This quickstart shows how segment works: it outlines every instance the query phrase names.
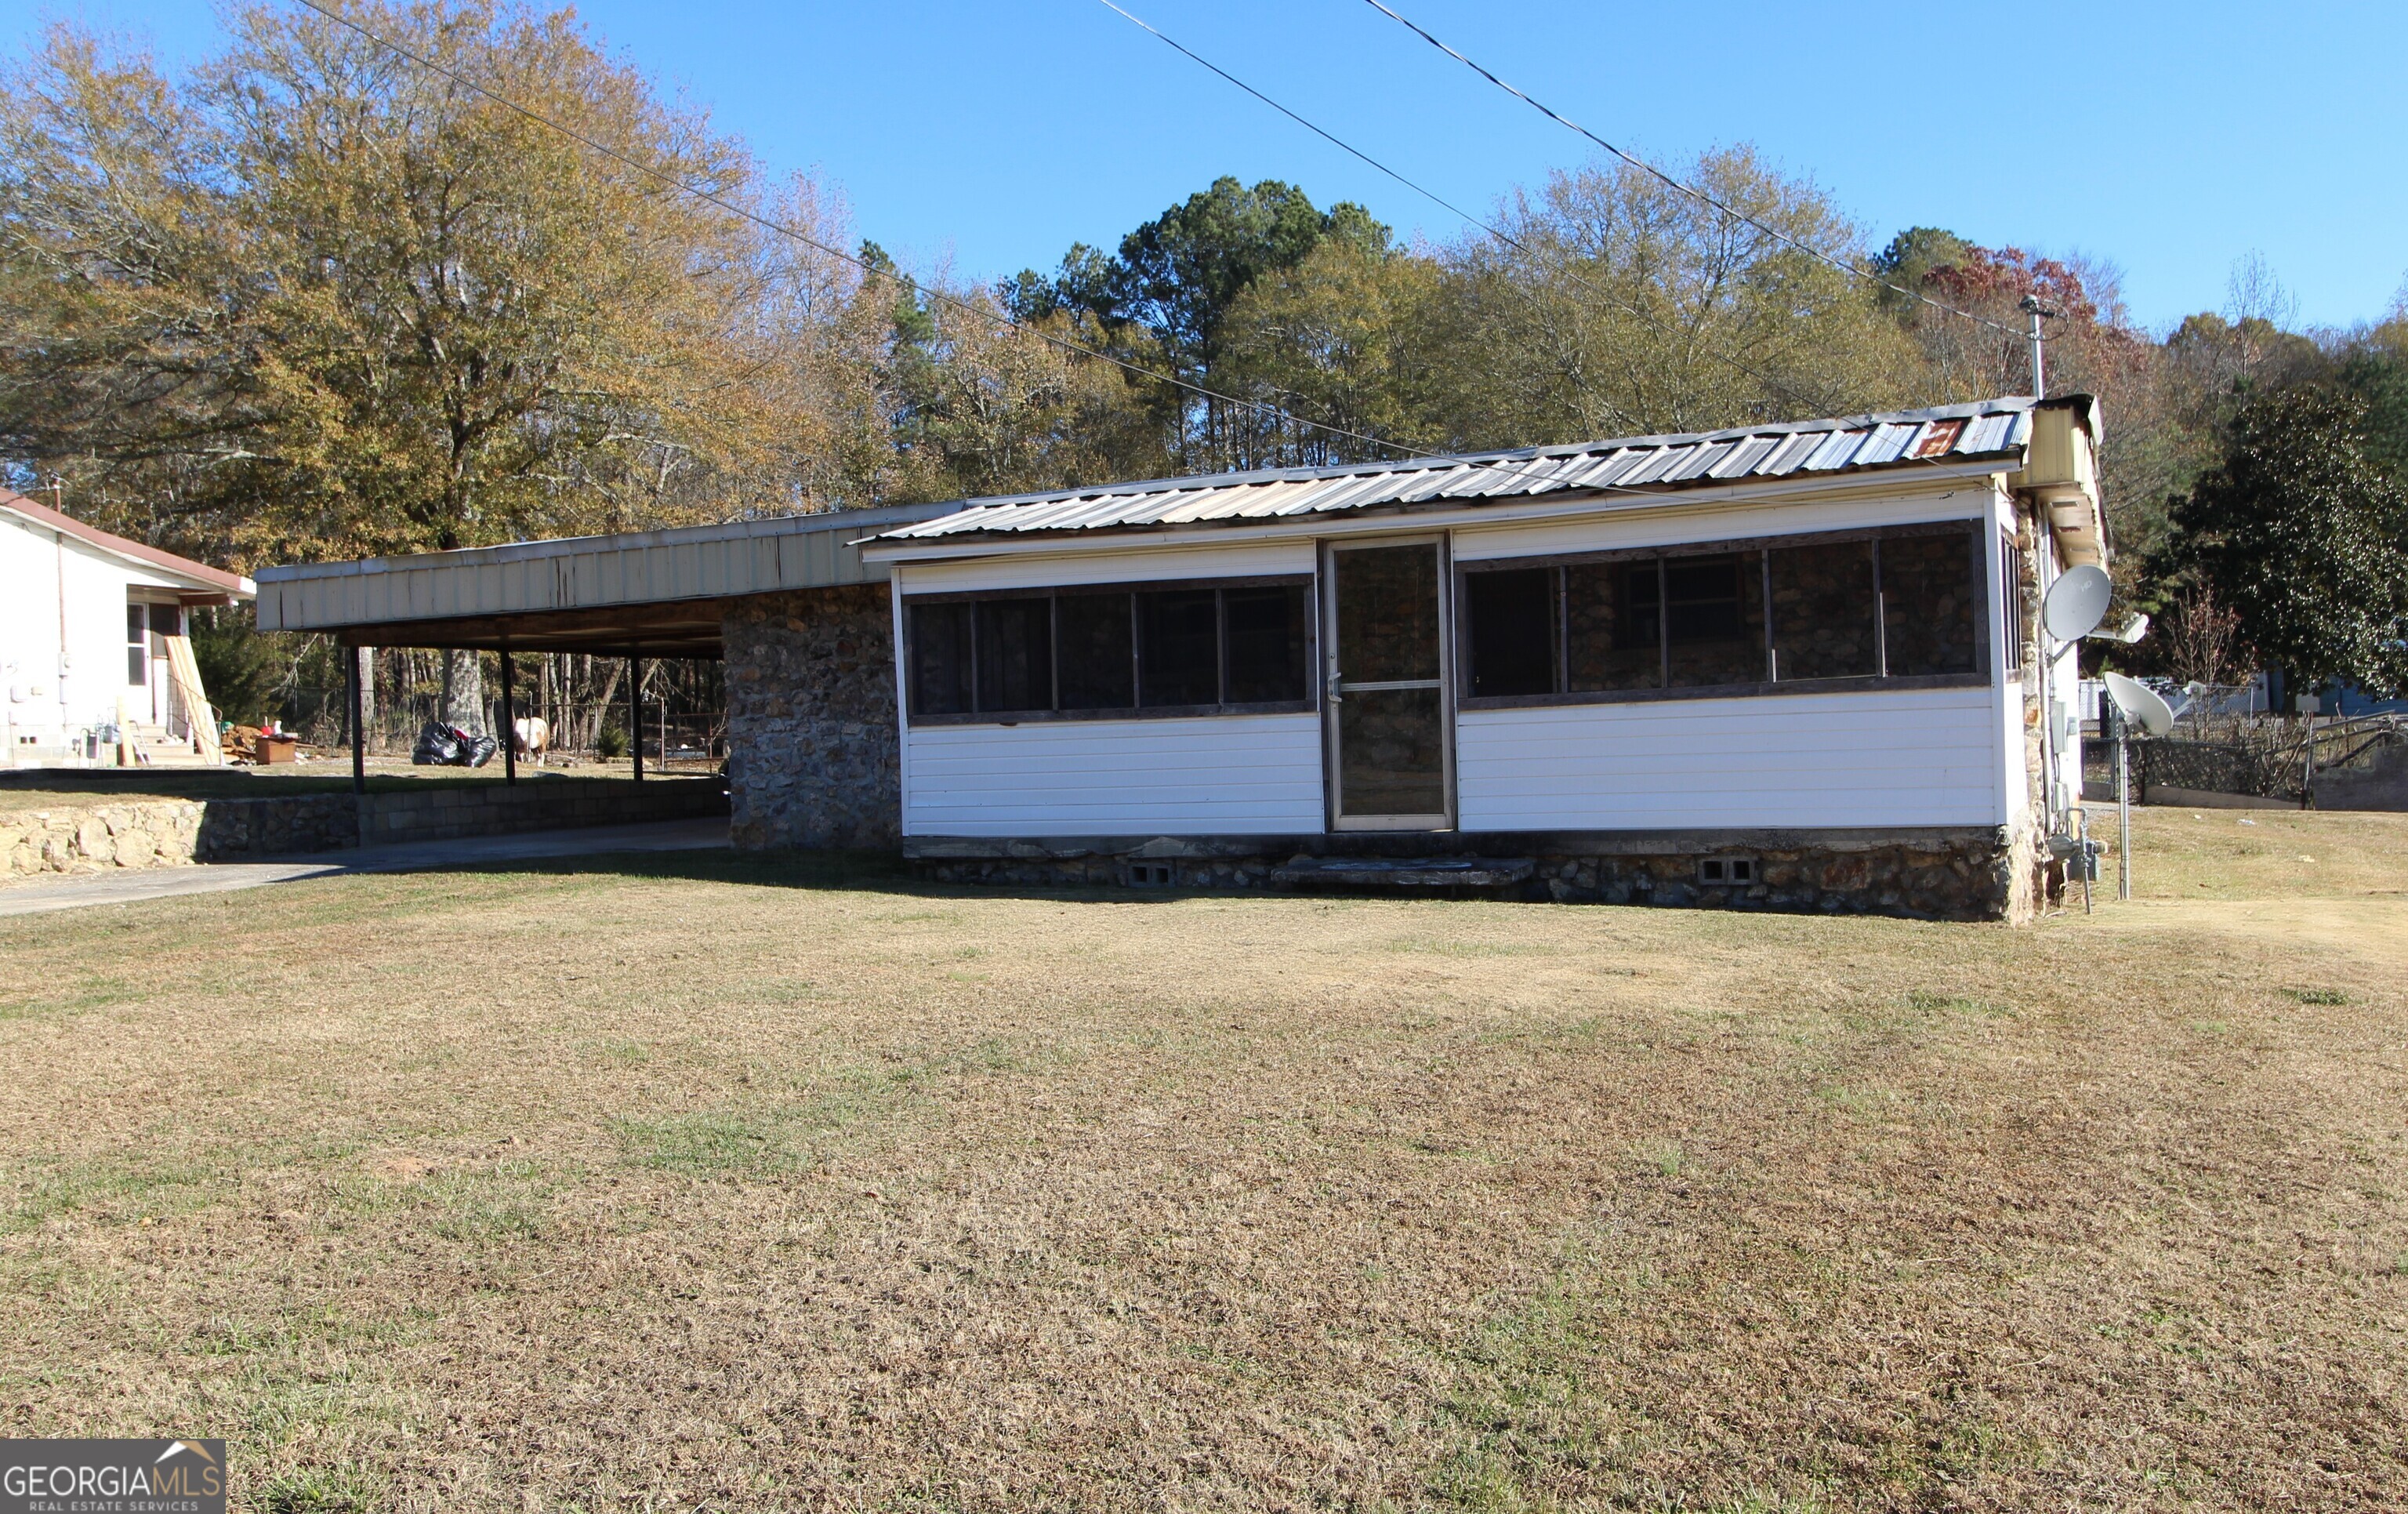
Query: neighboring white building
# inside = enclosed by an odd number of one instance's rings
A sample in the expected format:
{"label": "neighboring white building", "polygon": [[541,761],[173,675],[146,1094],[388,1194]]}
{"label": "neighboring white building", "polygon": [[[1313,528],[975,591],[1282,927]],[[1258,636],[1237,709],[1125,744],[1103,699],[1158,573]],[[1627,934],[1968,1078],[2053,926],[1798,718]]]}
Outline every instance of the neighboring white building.
{"label": "neighboring white building", "polygon": [[12,492],[0,489],[0,671],[9,766],[118,761],[121,742],[129,753],[168,744],[213,755],[218,746],[213,723],[191,669],[187,611],[254,597],[251,581],[102,530]]}

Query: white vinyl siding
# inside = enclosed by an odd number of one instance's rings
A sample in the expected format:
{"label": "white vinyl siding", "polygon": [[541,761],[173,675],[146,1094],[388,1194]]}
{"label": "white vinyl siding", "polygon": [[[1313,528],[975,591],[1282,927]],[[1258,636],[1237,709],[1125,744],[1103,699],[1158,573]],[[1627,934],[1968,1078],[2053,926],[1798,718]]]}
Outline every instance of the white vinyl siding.
{"label": "white vinyl siding", "polygon": [[1507,830],[1962,826],[2003,824],[2000,800],[1997,692],[1971,688],[1563,706],[1466,712],[1457,720],[1459,823],[1465,830]]}
{"label": "white vinyl siding", "polygon": [[1325,825],[1320,718],[1312,713],[1284,714],[1089,721],[1038,721],[1011,727],[982,725],[918,727],[906,731],[904,831],[909,836],[1017,837],[1319,833]]}

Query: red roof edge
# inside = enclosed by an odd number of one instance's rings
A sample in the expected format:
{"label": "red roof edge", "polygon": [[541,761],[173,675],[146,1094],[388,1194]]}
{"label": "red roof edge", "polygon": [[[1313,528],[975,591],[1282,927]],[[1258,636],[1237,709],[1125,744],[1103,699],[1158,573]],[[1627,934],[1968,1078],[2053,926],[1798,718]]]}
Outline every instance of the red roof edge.
{"label": "red roof edge", "polygon": [[256,591],[252,581],[138,541],[106,532],[52,508],[39,504],[13,491],[0,488],[0,509],[69,536],[96,548],[188,577],[227,595],[245,599],[255,598]]}

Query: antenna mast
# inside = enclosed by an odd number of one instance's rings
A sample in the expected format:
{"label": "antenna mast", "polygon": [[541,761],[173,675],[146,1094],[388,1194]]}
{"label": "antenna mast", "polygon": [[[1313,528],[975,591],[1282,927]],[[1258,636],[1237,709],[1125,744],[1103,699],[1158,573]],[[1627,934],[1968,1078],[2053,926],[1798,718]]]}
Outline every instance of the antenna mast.
{"label": "antenna mast", "polygon": [[2028,339],[2031,374],[2031,392],[2035,399],[2045,398],[2044,341],[2042,320],[2057,318],[2061,312],[2045,304],[2035,295],[2027,295],[2019,303],[2019,308],[2029,316]]}

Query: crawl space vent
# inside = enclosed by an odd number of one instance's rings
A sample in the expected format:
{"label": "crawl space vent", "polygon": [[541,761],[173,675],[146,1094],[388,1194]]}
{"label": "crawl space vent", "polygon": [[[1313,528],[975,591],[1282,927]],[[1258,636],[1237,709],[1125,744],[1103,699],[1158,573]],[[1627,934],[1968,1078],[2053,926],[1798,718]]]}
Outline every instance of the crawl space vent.
{"label": "crawl space vent", "polygon": [[1698,865],[1698,882],[1703,885],[1742,886],[1754,885],[1756,875],[1756,860],[1748,857],[1722,857],[1700,859]]}

